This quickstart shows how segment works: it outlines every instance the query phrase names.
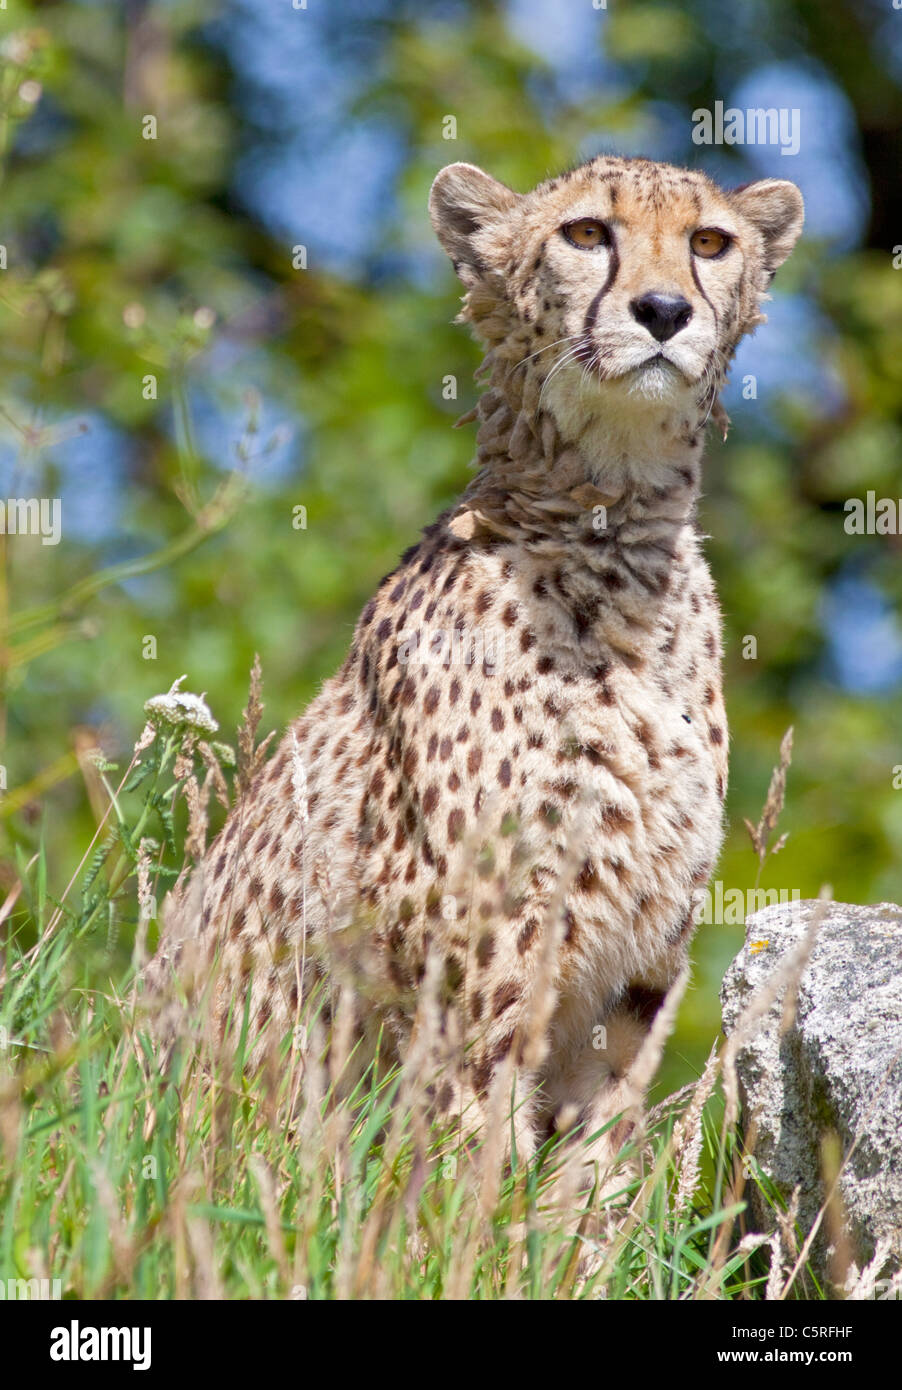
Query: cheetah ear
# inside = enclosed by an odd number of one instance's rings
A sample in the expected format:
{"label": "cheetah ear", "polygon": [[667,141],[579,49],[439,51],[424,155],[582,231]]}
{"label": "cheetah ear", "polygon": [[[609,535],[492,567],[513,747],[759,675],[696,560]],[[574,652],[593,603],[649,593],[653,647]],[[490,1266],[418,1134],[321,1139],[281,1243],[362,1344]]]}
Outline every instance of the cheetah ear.
{"label": "cheetah ear", "polygon": [[789,256],[801,232],[804,219],[804,206],[802,194],[795,184],[784,180],[764,179],[737,188],[729,195],[733,206],[759,230],[764,240],[765,264],[768,272],[773,273]]}
{"label": "cheetah ear", "polygon": [[494,240],[506,215],[521,200],[519,195],[477,167],[467,163],[454,163],[442,169],[433,182],[429,197],[429,212],[433,227],[441,244],[449,256],[459,277],[468,284],[483,276],[489,268],[485,255],[491,255]]}

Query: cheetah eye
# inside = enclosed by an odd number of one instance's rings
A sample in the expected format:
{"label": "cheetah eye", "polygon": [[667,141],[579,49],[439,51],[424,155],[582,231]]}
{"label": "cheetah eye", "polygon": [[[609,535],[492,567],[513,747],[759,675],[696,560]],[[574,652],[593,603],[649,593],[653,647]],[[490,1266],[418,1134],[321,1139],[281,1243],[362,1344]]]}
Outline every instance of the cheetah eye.
{"label": "cheetah eye", "polygon": [[595,219],[585,218],[563,225],[561,230],[566,239],[573,245],[581,249],[594,249],[610,244],[610,238],[607,227],[601,222]]}
{"label": "cheetah eye", "polygon": [[695,230],[690,240],[690,245],[694,254],[703,258],[713,259],[725,252],[732,242],[732,238],[725,233],[713,228]]}

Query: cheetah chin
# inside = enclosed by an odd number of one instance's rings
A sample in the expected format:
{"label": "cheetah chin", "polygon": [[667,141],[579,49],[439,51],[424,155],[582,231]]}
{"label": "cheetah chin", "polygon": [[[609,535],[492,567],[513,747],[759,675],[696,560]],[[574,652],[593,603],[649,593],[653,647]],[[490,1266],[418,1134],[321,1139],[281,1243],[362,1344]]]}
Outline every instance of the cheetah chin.
{"label": "cheetah chin", "polygon": [[677,365],[660,353],[627,372],[625,377],[629,393],[655,401],[676,403],[683,399],[690,384]]}

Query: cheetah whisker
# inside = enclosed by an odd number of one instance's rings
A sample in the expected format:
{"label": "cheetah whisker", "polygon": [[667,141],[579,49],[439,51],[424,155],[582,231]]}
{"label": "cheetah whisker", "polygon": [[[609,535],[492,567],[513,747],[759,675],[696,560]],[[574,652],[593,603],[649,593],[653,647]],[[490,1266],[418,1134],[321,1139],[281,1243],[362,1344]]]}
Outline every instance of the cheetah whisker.
{"label": "cheetah whisker", "polygon": [[577,340],[583,335],[579,334],[569,334],[547,344],[523,358],[511,367],[507,376],[507,380],[519,368],[543,353],[563,343]]}

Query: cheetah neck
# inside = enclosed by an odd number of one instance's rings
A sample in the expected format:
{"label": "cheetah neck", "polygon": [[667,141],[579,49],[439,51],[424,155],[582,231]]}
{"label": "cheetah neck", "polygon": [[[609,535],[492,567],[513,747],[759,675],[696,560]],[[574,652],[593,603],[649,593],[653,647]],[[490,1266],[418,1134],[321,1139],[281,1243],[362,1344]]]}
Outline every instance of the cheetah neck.
{"label": "cheetah neck", "polygon": [[703,417],[700,410],[681,415],[654,403],[634,404],[629,412],[601,415],[577,404],[563,424],[541,404],[543,377],[521,370],[494,352],[482,366],[491,379],[475,410],[460,421],[479,420],[475,466],[478,471],[450,522],[453,532],[465,539],[481,534],[568,547],[586,543],[594,549],[603,535],[609,546],[675,550],[680,532],[693,525],[700,487]]}

